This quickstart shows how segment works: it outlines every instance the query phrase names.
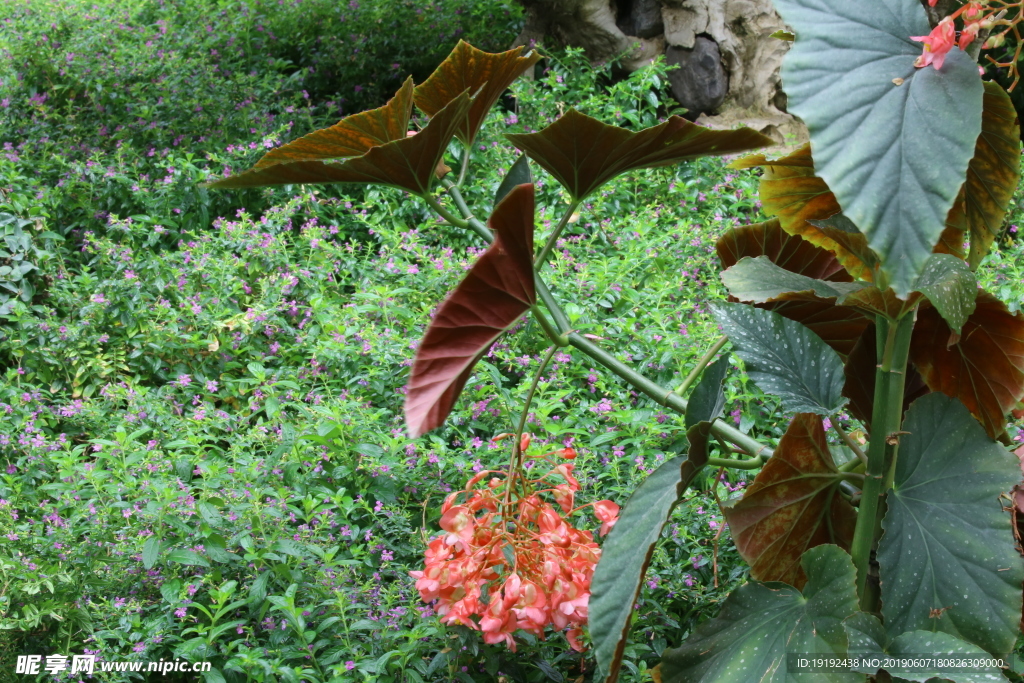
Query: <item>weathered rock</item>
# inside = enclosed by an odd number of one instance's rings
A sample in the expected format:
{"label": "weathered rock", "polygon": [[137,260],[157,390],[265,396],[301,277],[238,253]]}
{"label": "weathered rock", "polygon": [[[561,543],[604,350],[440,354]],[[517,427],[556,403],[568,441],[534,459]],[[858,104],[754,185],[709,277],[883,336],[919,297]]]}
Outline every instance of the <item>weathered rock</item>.
{"label": "weathered rock", "polygon": [[670,45],[666,50],[666,60],[668,64],[678,65],[678,69],[671,71],[668,76],[673,96],[688,112],[687,118],[695,119],[701,114],[713,114],[725,100],[728,92],[729,77],[722,63],[721,54],[715,41],[705,36],[696,36],[693,48],[686,48]]}
{"label": "weathered rock", "polygon": [[[775,11],[771,0],[517,0],[528,9],[526,28],[516,44],[544,37],[550,43],[584,47],[594,62],[604,61],[633,47],[623,65],[628,70],[639,68],[667,50],[671,59],[680,59],[690,49],[689,57],[708,48],[697,49],[698,37],[704,37],[717,45],[719,63],[726,79],[713,69],[703,79],[703,84],[680,86],[684,100],[694,92],[703,92],[703,98],[682,103],[693,111],[716,112],[711,116],[704,112],[697,122],[714,128],[727,128],[742,124],[752,127],[782,143],[799,144],[807,139],[806,129],[800,121],[786,112],[780,80],[781,61],[789,46],[788,42],[770,37],[773,32],[787,28]],[[660,3],[664,35],[653,38],[631,36],[616,23],[616,11],[621,25],[639,15],[639,6]],[[723,100],[713,83],[727,83],[727,92]],[[641,29],[630,22],[626,28],[636,31]],[[683,77],[692,81],[695,76]]]}
{"label": "weathered rock", "polygon": [[664,34],[664,26],[661,13],[661,5],[659,0],[619,0],[618,6],[617,26],[627,35],[642,38],[654,38]]}

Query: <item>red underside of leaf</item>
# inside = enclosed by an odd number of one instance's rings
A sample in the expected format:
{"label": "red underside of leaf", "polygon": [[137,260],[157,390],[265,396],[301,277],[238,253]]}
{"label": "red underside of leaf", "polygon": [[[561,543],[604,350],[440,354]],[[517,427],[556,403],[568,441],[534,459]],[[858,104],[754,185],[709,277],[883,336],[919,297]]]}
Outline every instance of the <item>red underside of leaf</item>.
{"label": "red underside of leaf", "polygon": [[495,241],[473,266],[465,278],[439,308],[418,348],[407,388],[405,415],[409,434],[415,438],[441,425],[450,412],[475,364],[497,338],[521,316],[536,300],[533,275],[534,190],[532,185],[519,185],[505,197],[492,214],[490,225],[495,232]]}

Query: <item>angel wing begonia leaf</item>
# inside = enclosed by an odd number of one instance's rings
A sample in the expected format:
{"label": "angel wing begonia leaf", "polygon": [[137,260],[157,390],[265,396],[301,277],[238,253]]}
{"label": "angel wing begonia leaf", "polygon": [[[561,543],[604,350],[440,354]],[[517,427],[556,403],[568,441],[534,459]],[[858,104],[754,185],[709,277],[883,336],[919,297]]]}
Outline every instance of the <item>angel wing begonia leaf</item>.
{"label": "angel wing begonia leaf", "polygon": [[551,125],[536,133],[505,135],[509,140],[538,163],[561,183],[575,199],[582,199],[611,179],[630,170],[668,165],[704,156],[731,154],[770,145],[771,139],[749,128],[726,131],[711,130],[696,125],[677,116],[672,116],[662,124],[636,132],[603,123],[571,108]]}
{"label": "angel wing begonia leaf", "polygon": [[795,416],[773,455],[744,493],[742,499],[723,508],[725,515],[738,550],[751,567],[751,577],[761,581],[780,581],[801,589],[807,581],[800,562],[803,553],[810,548],[829,542],[849,550],[856,521],[856,513],[851,505],[839,495],[840,475],[829,450],[820,415],[801,413]]}
{"label": "angel wing begonia leaf", "polygon": [[465,278],[439,308],[418,348],[407,387],[405,414],[408,431],[415,438],[441,425],[449,413],[478,359],[504,331],[518,320],[536,300],[533,272],[534,185],[519,185],[498,204],[488,223],[495,232],[495,240],[469,271]]}
{"label": "angel wing begonia leaf", "polygon": [[256,163],[255,168],[261,168],[277,164],[301,161],[320,161],[360,156],[368,152],[371,148],[406,138],[413,104],[413,82],[410,76],[393,98],[382,107],[346,117],[333,126],[315,131],[267,153]]}
{"label": "angel wing begonia leaf", "polygon": [[960,334],[956,334],[932,305],[921,305],[911,341],[910,357],[930,389],[959,399],[982,424],[993,439],[1004,431],[1007,415],[1024,396],[1024,317],[1019,313],[1011,313],[1004,304],[991,294],[980,291],[977,296],[975,309],[967,319]]}
{"label": "angel wing begonia leaf", "polygon": [[472,144],[487,114],[500,96],[512,82],[542,57],[535,49],[523,57],[523,47],[496,54],[484,52],[461,40],[453,51],[424,82],[415,88],[414,97],[416,105],[428,115],[433,116],[463,92],[474,93],[473,103],[455,134],[467,145]]}
{"label": "angel wing begonia leaf", "polygon": [[464,92],[430,120],[418,134],[372,147],[363,155],[337,163],[330,163],[314,160],[277,163],[253,169],[209,184],[213,188],[241,188],[291,184],[374,183],[393,186],[421,195],[429,192],[435,174],[449,143],[470,105],[470,97]]}

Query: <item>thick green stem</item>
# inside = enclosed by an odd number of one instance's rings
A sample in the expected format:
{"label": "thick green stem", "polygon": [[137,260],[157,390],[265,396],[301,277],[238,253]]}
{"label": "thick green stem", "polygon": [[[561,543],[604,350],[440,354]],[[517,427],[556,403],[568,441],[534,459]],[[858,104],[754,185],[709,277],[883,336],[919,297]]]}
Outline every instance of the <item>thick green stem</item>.
{"label": "thick green stem", "polygon": [[567,346],[569,342],[567,337],[558,331],[536,305],[531,307],[531,312],[549,338],[556,346],[561,347]]}
{"label": "thick green stem", "polygon": [[566,226],[579,205],[579,200],[574,200],[569,206],[563,215],[561,219],[549,237],[541,251],[534,260],[535,268],[538,272],[544,265],[557,240],[564,228]]}
{"label": "thick green stem", "polygon": [[467,221],[475,220],[475,218],[462,195],[458,187],[453,185],[447,189],[459,210]]}
{"label": "thick green stem", "polygon": [[723,348],[728,341],[728,336],[721,336],[690,372],[678,389],[674,392],[681,395],[683,395],[702,373],[705,368],[713,360],[715,355]]}
{"label": "thick green stem", "polygon": [[[617,359],[613,356],[577,333],[569,333],[568,338],[570,344],[600,363],[638,390],[659,404],[682,414],[686,412],[688,403],[685,399],[645,377]],[[717,419],[712,424],[712,433],[739,447],[752,456],[772,456],[772,449]]]}
{"label": "thick green stem", "polygon": [[906,369],[915,315],[910,313],[898,321],[891,321],[881,316],[877,318],[878,364],[876,369],[874,400],[871,424],[871,438],[868,449],[866,473],[851,552],[857,571],[857,588],[862,610],[869,612],[878,612],[877,594],[868,584],[872,552],[880,525],[887,469],[896,457],[902,413]]}
{"label": "thick green stem", "polygon": [[739,460],[715,458],[709,458],[707,464],[710,467],[722,467],[726,468],[748,470],[761,469],[764,464],[759,457],[751,460]]}
{"label": "thick green stem", "polygon": [[462,228],[470,227],[467,221],[458,218],[447,209],[433,196],[429,194],[421,195],[424,200],[438,215],[451,224],[457,227]]}

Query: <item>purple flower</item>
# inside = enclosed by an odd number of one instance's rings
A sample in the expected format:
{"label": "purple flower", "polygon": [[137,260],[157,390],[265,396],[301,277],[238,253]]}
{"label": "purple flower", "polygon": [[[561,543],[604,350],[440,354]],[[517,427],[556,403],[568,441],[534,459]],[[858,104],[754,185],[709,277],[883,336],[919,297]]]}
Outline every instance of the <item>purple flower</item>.
{"label": "purple flower", "polygon": [[356,665],[354,661],[350,660],[349,660],[345,662],[346,671],[347,670],[352,670],[354,669]]}

